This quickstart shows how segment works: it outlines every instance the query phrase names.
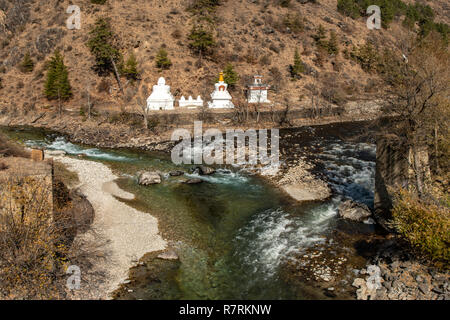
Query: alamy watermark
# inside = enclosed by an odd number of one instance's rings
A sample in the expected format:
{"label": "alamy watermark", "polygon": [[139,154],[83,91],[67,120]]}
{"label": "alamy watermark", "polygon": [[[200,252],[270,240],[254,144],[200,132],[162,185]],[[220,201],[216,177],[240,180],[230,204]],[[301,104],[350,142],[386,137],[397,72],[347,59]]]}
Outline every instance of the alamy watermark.
{"label": "alamy watermark", "polygon": [[66,13],[71,14],[72,14],[66,21],[66,25],[69,30],[71,30],[75,29],[80,30],[81,28],[81,11],[79,6],[75,5],[71,5],[67,8]]}
{"label": "alamy watermark", "polygon": [[75,265],[72,265],[67,268],[66,273],[72,275],[67,279],[66,286],[69,290],[79,290],[81,286],[81,268]]}
{"label": "alamy watermark", "polygon": [[382,24],[381,15],[381,10],[379,6],[375,5],[371,5],[367,8],[366,13],[370,15],[371,15],[367,20],[366,25],[367,23],[367,28],[370,30],[379,29],[377,30],[381,29],[381,22]]}
{"label": "alamy watermark", "polygon": [[176,129],[172,134],[172,141],[181,141],[172,149],[171,156],[173,163],[178,165],[183,164],[206,164],[210,165],[214,164],[243,165],[269,165],[274,168],[279,168],[279,129],[270,129],[270,143],[267,129],[261,130],[249,129],[245,131],[240,129],[228,129],[224,132],[218,129],[209,129],[203,132],[203,125],[202,121],[194,121],[194,133],[193,138],[189,129]]}

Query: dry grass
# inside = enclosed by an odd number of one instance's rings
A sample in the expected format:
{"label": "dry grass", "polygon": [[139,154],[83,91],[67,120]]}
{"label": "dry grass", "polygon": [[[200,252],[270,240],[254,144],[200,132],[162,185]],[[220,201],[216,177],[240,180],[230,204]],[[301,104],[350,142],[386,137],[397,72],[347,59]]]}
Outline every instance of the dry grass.
{"label": "dry grass", "polygon": [[0,134],[0,157],[9,157],[13,156],[20,157],[29,158],[30,156],[29,152],[25,151],[23,147],[18,144],[14,143],[1,133]]}
{"label": "dry grass", "polygon": [[[86,199],[72,197],[66,187],[61,183],[49,184],[43,183],[40,177],[29,176],[29,177],[13,177],[0,183],[0,280],[0,299],[66,299],[66,267],[75,264],[87,270],[91,264],[91,259],[97,254],[95,248],[82,245],[73,241],[78,231],[87,229],[93,218],[93,208],[89,205],[79,203]],[[74,214],[83,215],[90,218],[81,219]]]}

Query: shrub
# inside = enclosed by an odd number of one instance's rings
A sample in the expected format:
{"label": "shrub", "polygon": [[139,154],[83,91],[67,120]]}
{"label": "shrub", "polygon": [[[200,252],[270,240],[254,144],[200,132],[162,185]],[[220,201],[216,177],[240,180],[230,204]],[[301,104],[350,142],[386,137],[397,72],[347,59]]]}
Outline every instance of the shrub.
{"label": "shrub", "polygon": [[337,55],[339,51],[338,44],[337,36],[335,32],[334,31],[330,31],[330,38],[328,42],[326,44],[327,53]]}
{"label": "shrub", "polygon": [[122,68],[122,73],[130,80],[138,80],[140,76],[140,74],[137,68],[137,61],[135,55],[131,53],[127,61],[123,67]]}
{"label": "shrub", "polygon": [[376,71],[379,66],[380,58],[376,49],[370,42],[366,42],[366,44],[358,48],[354,47],[350,54],[353,59],[358,62],[363,70],[367,72]]}
{"label": "shrub", "polygon": [[278,2],[280,6],[286,8],[290,7],[291,3],[291,0],[279,0]]}
{"label": "shrub", "polygon": [[285,28],[289,28],[293,33],[301,33],[304,29],[304,25],[303,18],[297,13],[293,15],[289,14],[288,14],[284,17],[283,21],[283,25]]}
{"label": "shrub", "polygon": [[156,64],[157,68],[162,69],[170,69],[171,65],[172,67],[172,63],[171,61],[168,57],[168,55],[167,51],[163,48],[161,47],[158,52],[157,56],[156,57]]}
{"label": "shrub", "polygon": [[271,62],[271,58],[269,54],[267,54],[263,55],[260,59],[260,61],[259,61],[261,65],[266,66],[267,66],[271,65],[272,61]]}
{"label": "shrub", "polygon": [[232,64],[227,64],[223,72],[224,74],[224,81],[232,88],[236,85],[240,78],[237,72],[235,72],[233,67]]}
{"label": "shrub", "polygon": [[419,250],[428,256],[434,261],[443,262],[447,265],[450,261],[450,209],[448,203],[439,203],[429,200],[420,200],[412,193],[402,189],[395,198],[393,210],[392,209],[393,220],[392,224],[400,235],[415,248]]}
{"label": "shrub", "polygon": [[20,63],[20,68],[21,72],[26,73],[31,73],[34,69],[34,64],[33,60],[32,60],[29,52],[28,51],[25,55],[23,60],[21,64]]}
{"label": "shrub", "polygon": [[106,3],[108,1],[106,0],[90,0],[91,3],[96,4],[100,4],[102,5]]}
{"label": "shrub", "polygon": [[174,39],[180,39],[182,37],[182,33],[180,29],[176,29],[171,33],[173,34],[171,34]]}
{"label": "shrub", "polygon": [[352,0],[338,0],[337,7],[338,11],[341,13],[354,19],[360,17],[360,7],[356,1]]}
{"label": "shrub", "polygon": [[324,25],[319,25],[319,26],[316,32],[312,37],[316,43],[319,47],[324,47],[325,45],[326,34],[325,29],[323,26]]}

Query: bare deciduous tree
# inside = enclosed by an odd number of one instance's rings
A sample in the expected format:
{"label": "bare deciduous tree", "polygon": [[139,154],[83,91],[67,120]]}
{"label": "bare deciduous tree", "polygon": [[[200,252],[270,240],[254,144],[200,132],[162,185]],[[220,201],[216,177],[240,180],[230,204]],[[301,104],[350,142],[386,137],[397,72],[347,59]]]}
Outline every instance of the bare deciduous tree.
{"label": "bare deciduous tree", "polygon": [[387,71],[384,76],[388,86],[386,97],[387,102],[383,109],[385,114],[393,119],[388,129],[390,134],[395,134],[410,151],[408,158],[415,175],[415,187],[419,194],[423,194],[426,190],[426,172],[430,170],[423,165],[429,161],[420,160],[424,155],[424,147],[434,143],[438,144],[438,136],[440,131],[448,133],[448,127],[450,103],[449,97],[450,93],[450,57],[448,48],[437,35],[432,34],[426,38],[411,44],[406,52],[408,59],[391,59],[386,67]]}
{"label": "bare deciduous tree", "polygon": [[149,123],[149,111],[150,111],[147,105],[148,90],[146,84],[142,85],[140,89],[137,90],[135,97],[135,101],[136,105],[144,120],[143,124],[145,129],[148,129]]}

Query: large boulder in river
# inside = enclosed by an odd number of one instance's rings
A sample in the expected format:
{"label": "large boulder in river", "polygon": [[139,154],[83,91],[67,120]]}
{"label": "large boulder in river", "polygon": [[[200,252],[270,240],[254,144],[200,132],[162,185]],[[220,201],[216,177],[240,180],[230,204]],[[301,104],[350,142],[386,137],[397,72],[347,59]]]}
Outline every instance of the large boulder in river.
{"label": "large boulder in river", "polygon": [[340,216],[346,219],[347,219],[359,222],[364,222],[368,220],[371,216],[372,214],[370,210],[366,205],[354,202],[350,200],[347,200],[339,205],[338,210]]}
{"label": "large boulder in river", "polygon": [[202,175],[211,175],[215,173],[216,172],[213,168],[202,165],[195,167],[195,170],[198,170],[199,174]]}
{"label": "large boulder in river", "polygon": [[173,171],[168,174],[171,176],[180,176],[184,175],[184,172],[179,170],[175,171]]}
{"label": "large boulder in river", "polygon": [[161,177],[161,175],[157,172],[144,172],[140,174],[138,181],[139,184],[145,186],[156,184],[160,184],[162,180]]}

